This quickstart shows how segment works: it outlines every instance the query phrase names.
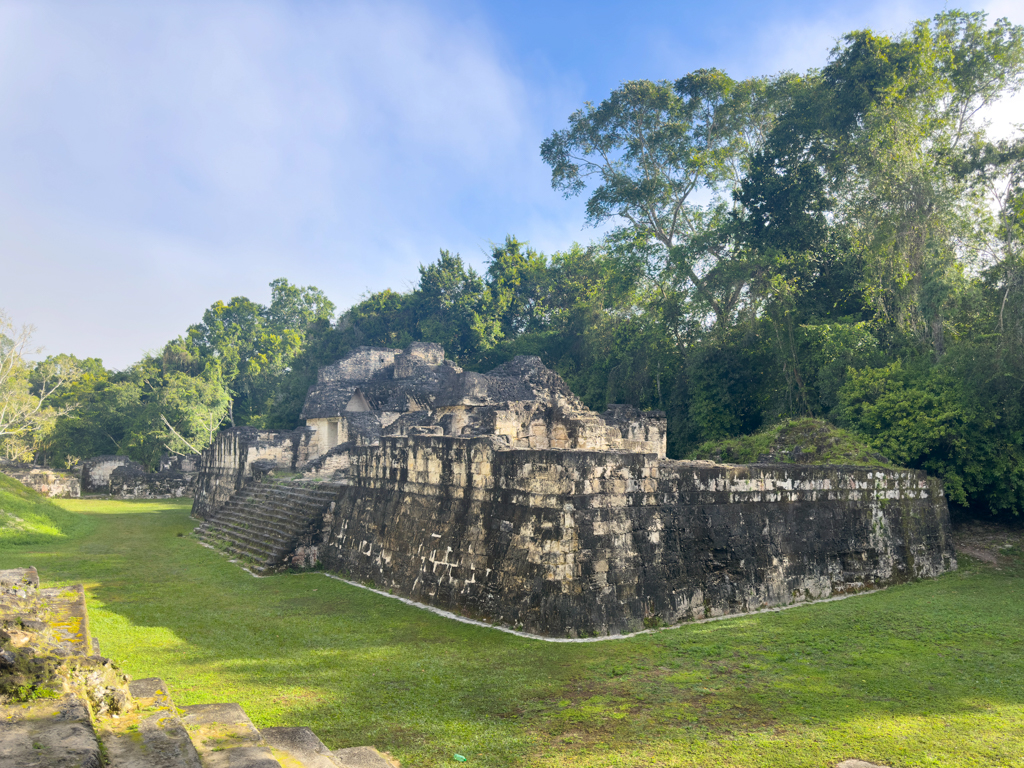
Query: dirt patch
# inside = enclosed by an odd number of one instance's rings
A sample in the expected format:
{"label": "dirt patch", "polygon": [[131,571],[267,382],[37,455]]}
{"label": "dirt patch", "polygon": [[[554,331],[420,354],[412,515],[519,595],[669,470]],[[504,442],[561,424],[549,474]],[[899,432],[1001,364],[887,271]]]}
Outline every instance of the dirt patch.
{"label": "dirt patch", "polygon": [[953,531],[954,544],[958,554],[964,554],[997,567],[1016,563],[1024,551],[1024,527],[985,522],[976,520],[962,523],[956,526]]}

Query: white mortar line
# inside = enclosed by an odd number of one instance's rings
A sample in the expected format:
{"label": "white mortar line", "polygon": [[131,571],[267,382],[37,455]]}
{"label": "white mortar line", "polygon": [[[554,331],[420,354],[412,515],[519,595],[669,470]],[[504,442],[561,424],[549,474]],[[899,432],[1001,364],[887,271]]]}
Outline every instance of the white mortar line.
{"label": "white mortar line", "polygon": [[[444,618],[476,626],[495,630],[527,639],[555,643],[588,643],[626,639],[700,624],[767,614],[800,607],[844,600],[853,597],[876,594],[888,588],[884,587],[816,600],[793,603],[783,606],[776,606],[745,613],[731,614],[686,621],[674,625],[638,631],[633,633],[584,638],[559,638],[530,634],[499,625],[492,624],[472,619],[398,595],[392,594],[336,575],[320,571],[324,576],[387,598],[393,599],[415,608],[433,613]],[[237,560],[232,559],[228,561],[237,565],[255,578],[265,578],[270,576],[283,574],[255,574]],[[219,552],[216,548],[200,541],[201,545]],[[223,551],[219,553],[228,556]]]}
{"label": "white mortar line", "polygon": [[853,597],[878,593],[886,589],[885,587],[855,593],[767,608],[747,613],[731,614],[682,622],[675,625],[643,630],[632,633],[585,638],[558,638],[530,634],[502,626],[467,618],[439,608],[421,603],[325,572],[321,572],[324,576],[374,593],[381,596],[397,600],[407,605],[430,612],[445,618],[472,625],[495,630],[527,639],[556,643],[589,643],[623,639],[717,621],[741,618],[781,611],[804,606],[838,601]]}

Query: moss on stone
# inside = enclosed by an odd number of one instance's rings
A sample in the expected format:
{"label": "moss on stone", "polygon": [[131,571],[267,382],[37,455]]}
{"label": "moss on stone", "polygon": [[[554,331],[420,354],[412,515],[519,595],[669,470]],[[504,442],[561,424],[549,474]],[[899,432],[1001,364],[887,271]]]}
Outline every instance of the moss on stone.
{"label": "moss on stone", "polygon": [[740,464],[765,463],[781,463],[882,467],[893,468],[892,462],[856,436],[821,419],[809,418],[798,418],[780,422],[754,434],[705,442],[685,458]]}

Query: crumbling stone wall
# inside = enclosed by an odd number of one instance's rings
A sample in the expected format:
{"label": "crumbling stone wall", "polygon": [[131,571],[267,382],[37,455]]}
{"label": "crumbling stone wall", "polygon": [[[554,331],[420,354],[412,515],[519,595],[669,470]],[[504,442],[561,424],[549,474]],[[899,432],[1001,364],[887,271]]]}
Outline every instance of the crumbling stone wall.
{"label": "crumbling stone wall", "polygon": [[141,464],[132,460],[126,456],[114,455],[103,455],[89,458],[81,462],[81,477],[82,491],[88,493],[110,493],[110,484],[111,472],[120,467],[130,467],[138,472],[145,472],[145,467]]}
{"label": "crumbling stone wall", "polygon": [[597,635],[635,631],[648,626],[749,611],[935,575],[956,567],[946,504],[940,482],[915,471],[788,465],[745,466],[659,460],[655,455],[573,451],[509,450],[501,438],[464,439],[435,436],[383,438],[379,447],[354,449],[348,480],[337,501],[330,536],[316,545],[326,567],[430,604],[548,635]]}
{"label": "crumbling stone wall", "polygon": [[162,473],[175,472],[186,474],[193,474],[198,472],[200,459],[199,455],[172,455],[166,454],[161,457],[158,472]]}
{"label": "crumbling stone wall", "polygon": [[213,444],[201,454],[199,476],[195,489],[192,516],[206,521],[238,490],[253,479],[253,472],[264,473],[274,468],[286,471],[294,471],[315,457],[314,430],[306,427],[290,431],[260,430],[250,427],[235,427],[219,433]]}
{"label": "crumbling stone wall", "polygon": [[41,467],[4,460],[0,462],[0,472],[16,479],[26,486],[35,490],[45,496],[56,498],[76,498],[81,496],[81,483],[79,478],[72,474]]}
{"label": "crumbling stone wall", "polygon": [[195,473],[189,474],[171,471],[153,473],[147,472],[134,462],[130,464],[118,467],[111,471],[108,486],[108,494],[124,499],[155,498],[178,498],[186,496],[192,496],[196,478]]}
{"label": "crumbling stone wall", "polygon": [[315,454],[324,455],[341,445],[375,445],[382,435],[401,436],[425,426],[440,426],[444,435],[470,437],[497,434],[508,437],[513,448],[654,452],[664,458],[666,446],[666,420],[664,412],[641,412],[629,406],[613,405],[603,414],[592,413],[571,391],[562,379],[534,356],[519,356],[485,374],[465,371],[444,358],[444,349],[438,344],[414,343],[404,351],[383,348],[361,347],[342,360],[321,369],[308,394],[301,416],[315,430]]}
{"label": "crumbling stone wall", "polygon": [[196,483],[199,460],[197,456],[165,456],[161,458],[159,472],[148,472],[143,465],[125,456],[106,455],[91,458],[82,462],[82,488],[85,492],[106,494],[126,499],[139,498],[174,498],[192,495]]}

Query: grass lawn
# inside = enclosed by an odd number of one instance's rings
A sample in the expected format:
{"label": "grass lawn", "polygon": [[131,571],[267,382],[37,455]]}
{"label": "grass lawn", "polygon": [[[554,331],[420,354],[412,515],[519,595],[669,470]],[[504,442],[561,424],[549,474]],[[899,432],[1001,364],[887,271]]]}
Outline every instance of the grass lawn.
{"label": "grass lawn", "polygon": [[963,556],[959,573],[838,602],[667,630],[624,640],[582,644],[551,644],[461,624],[313,573],[256,579],[190,537],[189,501],[126,502],[71,499],[58,505],[82,520],[72,533],[20,543],[0,540],[0,568],[35,565],[47,586],[84,582],[90,606],[91,626],[105,653],[135,677],[162,676],[179,704],[238,701],[258,725],[309,725],[332,748],[371,743],[401,759],[403,767],[455,765],[454,752],[467,756],[467,766],[829,766],[852,756],[893,766],[1024,766],[1024,556],[1020,534],[989,563]]}

